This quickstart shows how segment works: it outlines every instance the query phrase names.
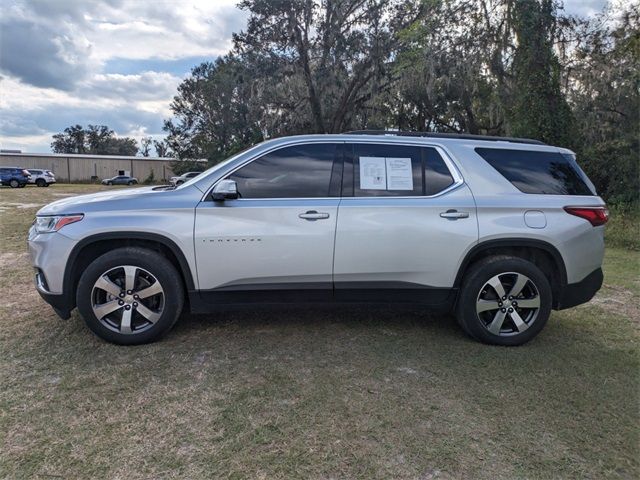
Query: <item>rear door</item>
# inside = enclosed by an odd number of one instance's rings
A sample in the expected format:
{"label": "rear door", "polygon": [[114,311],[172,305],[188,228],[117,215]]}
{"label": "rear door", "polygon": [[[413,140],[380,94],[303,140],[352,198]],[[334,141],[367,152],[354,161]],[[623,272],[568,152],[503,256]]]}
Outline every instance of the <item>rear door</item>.
{"label": "rear door", "polygon": [[334,241],[342,171],[342,144],[321,142],[281,147],[247,163],[225,177],[236,181],[240,199],[221,202],[205,200],[196,208],[195,239],[199,285],[203,299],[218,303],[226,303],[299,299],[301,289],[309,300],[325,300],[331,297]]}
{"label": "rear door", "polygon": [[382,299],[437,304],[449,298],[461,259],[478,238],[475,203],[471,192],[444,151],[436,147],[427,147],[364,142],[345,145],[345,170],[343,190],[344,195],[340,205],[336,235],[334,278],[337,298],[344,300]]}

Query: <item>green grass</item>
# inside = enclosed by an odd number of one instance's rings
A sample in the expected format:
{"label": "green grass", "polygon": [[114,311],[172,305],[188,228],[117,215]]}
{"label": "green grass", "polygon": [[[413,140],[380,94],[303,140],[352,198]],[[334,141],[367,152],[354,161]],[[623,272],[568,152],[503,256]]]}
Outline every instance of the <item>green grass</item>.
{"label": "green grass", "polygon": [[[605,286],[593,302],[568,311],[554,312],[544,332],[521,348],[500,348],[477,344],[464,336],[449,317],[428,317],[418,312],[358,309],[330,311],[293,310],[222,313],[210,316],[185,316],[166,339],[153,345],[126,348],[107,344],[92,336],[76,313],[63,322],[36,295],[25,250],[24,235],[37,207],[9,206],[0,212],[3,229],[0,324],[0,478],[487,478],[636,478],[640,475],[639,434],[639,252],[609,247],[605,262]],[[0,190],[0,205],[42,203],[55,199],[54,193],[81,193],[97,187],[57,185],[48,189]]]}
{"label": "green grass", "polygon": [[610,220],[607,225],[606,232],[607,246],[619,247],[636,251],[640,251],[640,209],[636,206],[623,207],[619,206],[610,206]]}

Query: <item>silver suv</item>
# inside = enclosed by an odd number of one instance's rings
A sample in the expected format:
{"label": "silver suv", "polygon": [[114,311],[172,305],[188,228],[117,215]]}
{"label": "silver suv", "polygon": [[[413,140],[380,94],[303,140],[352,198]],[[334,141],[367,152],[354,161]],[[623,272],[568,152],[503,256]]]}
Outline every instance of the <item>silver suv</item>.
{"label": "silver suv", "polygon": [[553,309],[563,309],[589,301],[602,284],[603,234],[609,212],[569,150],[523,139],[435,134],[378,134],[354,132],[350,134],[297,136],[267,141],[241,153],[177,187],[148,187],[67,198],[51,203],[38,212],[28,240],[38,293],[65,319],[76,306],[90,329],[102,338],[122,345],[154,341],[173,327],[184,307],[197,314],[238,304],[339,303],[398,303],[438,312],[454,312],[462,329],[478,341],[502,345],[520,345],[540,333]]}

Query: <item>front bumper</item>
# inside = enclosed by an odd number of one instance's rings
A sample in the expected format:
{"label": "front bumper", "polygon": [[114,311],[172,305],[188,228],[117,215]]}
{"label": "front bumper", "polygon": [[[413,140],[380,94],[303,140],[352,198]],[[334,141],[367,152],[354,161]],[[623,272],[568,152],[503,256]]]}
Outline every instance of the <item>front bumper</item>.
{"label": "front bumper", "polygon": [[71,312],[75,306],[75,302],[72,302],[66,295],[62,294],[54,294],[46,293],[38,289],[39,295],[52,307],[55,312],[61,319],[66,320],[70,318]]}
{"label": "front bumper", "polygon": [[603,283],[603,272],[600,267],[588,275],[580,282],[569,284],[563,287],[558,293],[554,308],[557,310],[567,309],[590,301],[601,287]]}
{"label": "front bumper", "polygon": [[29,232],[28,246],[31,262],[35,270],[35,287],[42,298],[51,305],[58,315],[64,319],[69,318],[71,310],[75,307],[75,299],[70,297],[71,293],[64,290],[64,277],[68,256],[77,242],[58,232],[54,233],[38,234],[32,227]]}

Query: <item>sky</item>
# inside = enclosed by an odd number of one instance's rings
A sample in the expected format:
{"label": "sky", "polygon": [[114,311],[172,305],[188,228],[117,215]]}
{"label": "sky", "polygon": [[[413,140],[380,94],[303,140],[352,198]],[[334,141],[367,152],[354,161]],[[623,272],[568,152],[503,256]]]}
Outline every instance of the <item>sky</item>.
{"label": "sky", "polygon": [[[3,0],[0,4],[0,149],[17,149],[26,152],[50,152],[51,136],[71,125],[105,124],[121,136],[163,138],[162,121],[171,117],[170,104],[180,82],[186,77],[193,66],[227,53],[231,47],[232,33],[243,30],[248,14],[236,7],[236,0]],[[602,9],[606,0],[565,0],[565,10],[572,14],[593,15]]]}

